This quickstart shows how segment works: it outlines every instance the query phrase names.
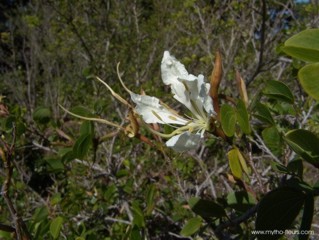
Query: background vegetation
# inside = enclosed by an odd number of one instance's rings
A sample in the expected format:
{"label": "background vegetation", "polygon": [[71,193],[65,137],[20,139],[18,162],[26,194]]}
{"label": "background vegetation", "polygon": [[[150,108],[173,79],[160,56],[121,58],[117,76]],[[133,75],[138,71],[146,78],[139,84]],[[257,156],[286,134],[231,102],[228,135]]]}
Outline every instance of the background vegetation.
{"label": "background vegetation", "polygon": [[[176,1],[164,0],[124,0],[8,1],[0,2],[0,54],[1,134],[0,155],[2,159],[0,170],[3,196],[0,200],[0,239],[19,239],[19,230],[25,238],[42,239],[249,239],[255,226],[257,204],[265,194],[286,184],[291,179],[313,186],[318,180],[318,171],[314,165],[298,162],[298,158],[284,140],[283,134],[294,128],[306,128],[319,137],[317,102],[306,95],[297,80],[298,69],[304,65],[300,60],[292,59],[280,51],[280,47],[290,37],[304,29],[319,27],[318,2],[300,3],[296,1],[263,1],[245,0],[241,1],[195,0]],[[223,70],[219,93],[234,99],[241,98],[236,83],[236,71],[239,71],[246,84],[250,104],[248,108],[252,132],[246,135],[240,132],[228,142],[211,136],[197,150],[180,154],[158,146],[153,148],[136,138],[130,138],[110,127],[74,118],[63,111],[59,104],[78,113],[93,114],[125,126],[128,109],[114,100],[105,87],[92,79],[91,75],[99,76],[123,96],[130,97],[121,89],[116,72],[116,64],[121,61],[122,78],[129,88],[136,92],[143,90],[150,95],[159,97],[179,109],[179,105],[170,101],[170,90],[162,84],[160,73],[160,61],[166,49],[183,62],[191,74],[204,74],[209,82],[217,50],[221,53]],[[229,152],[236,145],[248,162],[249,171],[236,176],[236,170],[229,167]],[[273,79],[284,84],[293,95],[283,100],[273,97],[269,83]],[[310,216],[310,227],[315,233],[314,239],[319,237],[318,208]],[[298,229],[302,218],[301,205],[289,224]],[[284,195],[295,197],[290,189]],[[143,131],[152,141],[155,136]]]}

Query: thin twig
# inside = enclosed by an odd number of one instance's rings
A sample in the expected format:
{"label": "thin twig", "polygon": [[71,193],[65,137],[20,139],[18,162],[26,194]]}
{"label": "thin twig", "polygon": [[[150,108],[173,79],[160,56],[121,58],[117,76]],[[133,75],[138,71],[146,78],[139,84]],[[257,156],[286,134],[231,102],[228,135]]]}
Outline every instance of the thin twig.
{"label": "thin twig", "polygon": [[266,145],[262,139],[257,133],[258,132],[254,131],[254,135],[255,135],[258,141],[253,140],[255,139],[250,138],[250,141],[254,143],[258,148],[265,152],[272,157],[272,159],[279,163],[281,163],[281,162],[271,151]]}
{"label": "thin twig", "polygon": [[2,158],[4,170],[5,170],[6,176],[5,180],[2,186],[1,193],[5,201],[7,206],[8,206],[11,217],[12,217],[17,240],[27,240],[31,239],[30,233],[29,233],[27,228],[24,222],[21,218],[16,210],[12,201],[9,195],[10,185],[11,187],[11,181],[13,170],[12,159],[15,147],[16,134],[15,127],[16,126],[13,126],[12,137],[12,141],[10,145],[3,140],[1,138],[1,142],[4,148],[4,149],[0,148],[0,157]]}
{"label": "thin twig", "polygon": [[248,163],[251,167],[256,176],[257,180],[262,192],[266,192],[265,191],[261,178],[261,177],[259,173],[255,167],[252,156],[252,147],[250,142],[247,144],[248,146],[249,151],[248,156]]}
{"label": "thin twig", "polygon": [[262,0],[261,3],[262,1],[262,23],[260,35],[260,43],[259,58],[257,67],[255,71],[248,81],[246,83],[247,88],[248,86],[255,78],[260,72],[262,68],[263,64],[264,47],[265,43],[265,33],[266,29],[267,11],[266,0]]}
{"label": "thin twig", "polygon": [[[226,222],[219,225],[214,231],[217,237],[218,236],[223,236],[223,230],[227,228],[237,226],[241,223],[247,220],[253,216],[257,211],[259,204],[256,204],[256,205],[249,209],[242,215],[234,219],[232,219]],[[223,239],[222,237],[221,239]]]}

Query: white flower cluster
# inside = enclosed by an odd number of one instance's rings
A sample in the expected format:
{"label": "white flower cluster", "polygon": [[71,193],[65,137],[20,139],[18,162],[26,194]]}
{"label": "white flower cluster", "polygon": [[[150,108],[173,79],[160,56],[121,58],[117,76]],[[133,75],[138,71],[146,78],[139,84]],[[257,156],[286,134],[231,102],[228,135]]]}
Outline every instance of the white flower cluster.
{"label": "white flower cluster", "polygon": [[135,110],[143,119],[147,123],[154,123],[176,125],[181,125],[170,134],[158,134],[161,136],[171,137],[166,143],[167,146],[177,151],[181,152],[193,149],[197,147],[206,130],[209,130],[210,124],[210,118],[215,114],[211,97],[209,95],[210,84],[204,82],[204,76],[202,75],[195,76],[187,72],[184,65],[179,62],[175,57],[171,56],[169,52],[165,50],[161,65],[161,69],[162,79],[165,84],[170,86],[175,99],[184,105],[191,112],[191,116],[182,116],[163,103],[161,103],[159,99],[155,97],[144,95],[140,95],[130,92],[131,98],[136,105]]}

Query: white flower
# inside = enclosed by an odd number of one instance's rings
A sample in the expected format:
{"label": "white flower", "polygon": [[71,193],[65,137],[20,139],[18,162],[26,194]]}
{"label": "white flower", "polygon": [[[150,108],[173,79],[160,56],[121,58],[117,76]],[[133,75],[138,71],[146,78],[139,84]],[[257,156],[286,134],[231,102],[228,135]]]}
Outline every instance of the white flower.
{"label": "white flower", "polygon": [[163,103],[157,98],[145,95],[139,95],[132,92],[125,87],[127,91],[129,91],[132,100],[136,105],[135,110],[143,119],[147,123],[154,123],[180,125],[182,125],[169,134],[164,134],[152,131],[157,134],[164,137],[171,137],[166,143],[166,145],[179,152],[186,151],[197,147],[206,130],[209,130],[210,124],[210,118],[215,114],[211,97],[208,95],[210,86],[210,84],[204,82],[204,78],[203,75],[195,76],[188,73],[183,64],[177,61],[175,57],[171,56],[169,52],[165,50],[161,65],[161,69],[162,79],[165,84],[170,86],[175,99],[187,107],[191,113],[191,116],[181,116],[176,112]]}
{"label": "white flower", "polygon": [[[141,116],[145,123],[152,123],[167,124],[176,128],[173,132],[166,134],[158,132],[149,127],[150,131],[162,137],[170,138],[166,143],[167,146],[177,151],[181,152],[197,148],[200,141],[204,136],[204,132],[210,129],[210,118],[216,114],[213,107],[213,103],[209,93],[210,84],[205,83],[203,75],[195,76],[188,73],[183,64],[178,61],[165,50],[161,65],[161,69],[162,79],[165,85],[170,85],[174,98],[186,107],[191,112],[182,116],[165,104],[161,102],[158,98],[152,96],[135,94],[126,87],[119,74],[119,63],[117,69],[118,77],[124,89],[130,94],[132,101],[137,105],[134,107],[122,97],[118,94],[106,83],[99,78],[95,78],[105,85],[116,99],[126,105],[136,113]],[[122,127],[106,120],[94,118],[87,118],[72,114],[83,119],[101,122],[122,130]]]}

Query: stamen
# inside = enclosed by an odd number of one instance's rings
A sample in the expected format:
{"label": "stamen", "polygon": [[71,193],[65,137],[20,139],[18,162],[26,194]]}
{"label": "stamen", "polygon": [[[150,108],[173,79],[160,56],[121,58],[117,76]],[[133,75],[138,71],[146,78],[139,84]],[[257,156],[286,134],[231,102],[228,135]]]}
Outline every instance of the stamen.
{"label": "stamen", "polygon": [[124,104],[132,108],[132,106],[124,99],[118,94],[115,92],[114,91],[110,86],[98,77],[96,77],[96,79],[106,86],[113,96],[118,100]]}
{"label": "stamen", "polygon": [[69,111],[59,104],[59,105],[64,111],[73,116],[84,120],[93,121],[103,123],[107,125],[109,125],[117,128],[121,130],[125,130],[124,129],[123,127],[119,125],[104,119],[98,118],[85,117],[71,112]]}
{"label": "stamen", "polygon": [[150,132],[158,136],[165,138],[170,138],[183,132],[187,131],[190,128],[187,126],[185,126],[178,128],[172,132],[168,134],[165,134],[157,131],[153,129],[148,125],[144,123],[144,124],[148,129]]}
{"label": "stamen", "polygon": [[119,72],[119,69],[120,61],[117,65],[117,74],[121,84],[126,91],[130,94],[133,92],[127,88],[122,79]]}

